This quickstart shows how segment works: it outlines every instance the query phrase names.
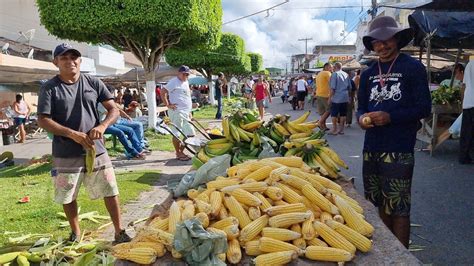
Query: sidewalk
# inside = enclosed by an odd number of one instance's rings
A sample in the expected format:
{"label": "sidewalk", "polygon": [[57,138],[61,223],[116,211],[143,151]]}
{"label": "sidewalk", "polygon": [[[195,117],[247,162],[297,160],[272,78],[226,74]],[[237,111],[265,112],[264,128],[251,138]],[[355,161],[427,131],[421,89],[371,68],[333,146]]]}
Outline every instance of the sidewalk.
{"label": "sidewalk", "polygon": [[14,155],[14,160],[15,164],[24,164],[30,160],[34,157],[40,157],[46,154],[52,154],[52,141],[46,137],[46,134],[41,134],[33,138],[29,137],[24,143],[15,143],[10,145],[2,146],[0,148],[0,153],[7,151],[11,151]]}

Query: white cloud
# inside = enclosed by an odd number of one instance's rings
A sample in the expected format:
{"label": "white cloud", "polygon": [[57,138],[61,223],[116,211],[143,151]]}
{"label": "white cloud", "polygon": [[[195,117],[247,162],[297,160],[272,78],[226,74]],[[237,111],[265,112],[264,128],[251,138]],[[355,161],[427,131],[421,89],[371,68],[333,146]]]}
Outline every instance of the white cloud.
{"label": "white cloud", "polygon": [[[361,0],[335,0],[329,1],[307,0],[290,0],[290,2],[273,10],[231,23],[223,25],[223,32],[231,32],[237,34],[244,39],[247,51],[256,52],[262,54],[265,67],[276,67],[285,68],[285,63],[289,61],[288,55],[305,53],[305,43],[297,39],[308,37],[314,39],[308,42],[308,53],[310,53],[315,45],[328,44],[354,44],[356,39],[355,27],[350,33],[344,33],[344,41],[341,35],[344,29],[344,9],[307,9],[313,7],[360,5]],[[283,2],[283,0],[223,0],[223,21],[226,22],[256,12]],[[346,30],[352,28],[358,21],[357,16],[346,17]],[[370,0],[363,0],[366,6]]]}

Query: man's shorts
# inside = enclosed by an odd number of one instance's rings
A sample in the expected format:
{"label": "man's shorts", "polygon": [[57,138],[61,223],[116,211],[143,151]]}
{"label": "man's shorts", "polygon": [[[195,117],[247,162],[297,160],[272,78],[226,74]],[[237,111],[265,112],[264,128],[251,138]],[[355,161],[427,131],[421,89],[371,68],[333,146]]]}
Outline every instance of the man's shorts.
{"label": "man's shorts", "polygon": [[25,124],[26,122],[26,118],[16,117],[14,119],[14,123],[17,127],[18,126],[22,124]]}
{"label": "man's shorts", "polygon": [[262,107],[263,108],[265,104],[265,99],[260,100],[256,101],[256,106],[258,107]]}
{"label": "man's shorts", "polygon": [[119,194],[118,188],[113,167],[107,153],[104,153],[96,157],[93,173],[88,176],[85,172],[85,157],[63,158],[53,157],[53,167],[51,171],[55,194],[54,197],[56,203],[63,204],[69,204],[77,198],[81,184],[83,183],[91,199],[96,199],[115,196]]}
{"label": "man's shorts", "polygon": [[304,101],[306,96],[306,91],[297,91],[297,97],[298,101]]}
{"label": "man's shorts", "polygon": [[[178,127],[181,131],[183,131],[186,136],[195,136],[195,131],[191,124],[188,122],[189,118],[189,113],[187,112],[176,110],[168,110],[168,115],[172,123]],[[173,126],[169,126],[175,135],[179,136],[181,135],[177,129]]]}
{"label": "man's shorts", "polygon": [[347,103],[331,103],[330,110],[331,116],[333,117],[342,116],[340,117],[345,117],[347,114]]}
{"label": "man's shorts", "polygon": [[409,216],[411,205],[411,187],[414,165],[414,153],[393,153],[371,152],[363,152],[363,175],[364,191],[365,197],[377,207],[383,210],[385,214],[399,216]]}
{"label": "man's shorts", "polygon": [[328,97],[323,97],[317,96],[316,100],[317,106],[317,110],[320,116],[321,114],[321,116],[325,113],[330,111],[330,109],[328,101]]}

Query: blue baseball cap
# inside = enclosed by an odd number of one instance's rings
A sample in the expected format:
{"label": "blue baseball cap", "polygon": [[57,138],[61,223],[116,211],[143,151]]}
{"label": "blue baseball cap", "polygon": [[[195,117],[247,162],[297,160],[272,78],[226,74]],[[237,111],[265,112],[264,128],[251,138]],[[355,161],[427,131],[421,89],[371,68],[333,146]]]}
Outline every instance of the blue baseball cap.
{"label": "blue baseball cap", "polygon": [[76,49],[75,49],[69,44],[67,43],[63,43],[59,45],[54,49],[53,56],[54,58],[58,56],[62,55],[67,52],[70,51],[74,52],[76,54],[80,57],[81,57],[81,53]]}
{"label": "blue baseball cap", "polygon": [[178,71],[181,73],[185,73],[189,74],[190,72],[190,68],[188,66],[184,65],[180,66],[180,67]]}

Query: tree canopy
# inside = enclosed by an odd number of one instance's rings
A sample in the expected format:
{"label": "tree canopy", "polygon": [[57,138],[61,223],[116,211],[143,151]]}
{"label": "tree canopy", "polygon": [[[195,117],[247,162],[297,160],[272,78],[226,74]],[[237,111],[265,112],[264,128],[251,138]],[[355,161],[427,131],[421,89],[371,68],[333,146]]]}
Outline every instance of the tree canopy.
{"label": "tree canopy", "polygon": [[251,63],[251,72],[256,73],[261,70],[262,70],[263,64],[263,58],[261,54],[255,53],[248,53],[249,57],[250,55]]}
{"label": "tree canopy", "polygon": [[228,33],[223,33],[221,39],[221,44],[215,49],[211,49],[201,48],[197,49],[175,48],[169,49],[166,53],[166,59],[167,63],[173,66],[178,66],[184,64],[197,69],[204,69],[210,74],[219,71],[226,73],[232,73],[239,74],[243,71],[247,70],[250,71],[250,59],[245,52],[245,45],[243,39],[237,35]]}

